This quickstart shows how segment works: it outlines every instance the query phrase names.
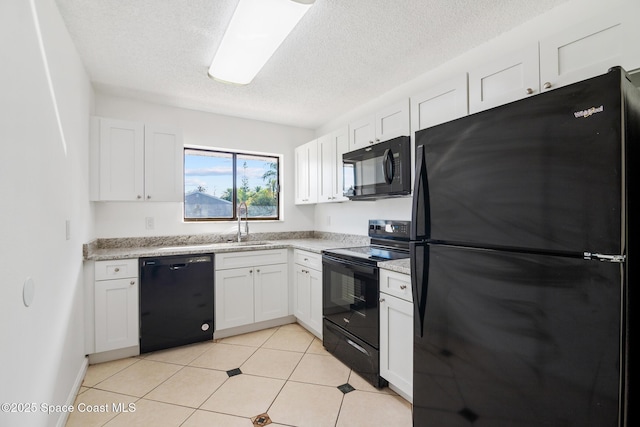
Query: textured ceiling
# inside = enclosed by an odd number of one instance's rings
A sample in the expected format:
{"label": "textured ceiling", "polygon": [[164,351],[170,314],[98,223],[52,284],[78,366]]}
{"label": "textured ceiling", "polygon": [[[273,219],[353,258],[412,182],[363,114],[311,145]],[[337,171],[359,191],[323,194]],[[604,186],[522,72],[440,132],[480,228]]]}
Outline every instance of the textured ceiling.
{"label": "textured ceiling", "polygon": [[249,86],[226,85],[208,78],[207,70],[239,0],[55,0],[93,83],[98,90],[175,106],[314,129],[334,118],[428,71],[474,47],[566,1],[558,0],[318,0]]}

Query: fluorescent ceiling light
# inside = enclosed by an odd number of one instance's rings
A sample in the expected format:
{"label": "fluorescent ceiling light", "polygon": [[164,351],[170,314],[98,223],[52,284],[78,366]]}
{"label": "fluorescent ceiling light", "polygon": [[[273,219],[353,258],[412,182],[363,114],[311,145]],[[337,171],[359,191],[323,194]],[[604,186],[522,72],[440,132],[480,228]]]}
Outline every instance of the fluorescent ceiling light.
{"label": "fluorescent ceiling light", "polygon": [[316,0],[240,0],[208,72],[210,77],[225,82],[240,84],[249,84],[256,75]]}

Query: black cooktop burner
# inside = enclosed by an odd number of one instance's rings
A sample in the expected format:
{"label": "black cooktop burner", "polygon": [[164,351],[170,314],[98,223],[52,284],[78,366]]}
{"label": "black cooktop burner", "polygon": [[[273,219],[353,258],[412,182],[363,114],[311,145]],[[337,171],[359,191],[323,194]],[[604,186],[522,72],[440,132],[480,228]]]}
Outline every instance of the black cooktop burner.
{"label": "black cooktop burner", "polygon": [[369,264],[376,264],[380,261],[385,261],[409,258],[409,241],[410,221],[382,220],[369,220],[369,225],[368,234],[371,239],[371,244],[367,246],[362,246],[334,249],[322,251],[325,255],[349,261],[362,262]]}

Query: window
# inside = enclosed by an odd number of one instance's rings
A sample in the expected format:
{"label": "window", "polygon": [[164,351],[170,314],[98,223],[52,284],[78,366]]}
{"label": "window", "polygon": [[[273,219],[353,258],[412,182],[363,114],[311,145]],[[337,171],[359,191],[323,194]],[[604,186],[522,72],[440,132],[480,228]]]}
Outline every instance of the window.
{"label": "window", "polygon": [[248,217],[255,220],[266,219],[279,219],[279,157],[275,156],[240,153],[203,149],[185,148],[184,153],[184,217],[185,221],[230,220],[237,219],[239,203],[245,202],[248,208]]}

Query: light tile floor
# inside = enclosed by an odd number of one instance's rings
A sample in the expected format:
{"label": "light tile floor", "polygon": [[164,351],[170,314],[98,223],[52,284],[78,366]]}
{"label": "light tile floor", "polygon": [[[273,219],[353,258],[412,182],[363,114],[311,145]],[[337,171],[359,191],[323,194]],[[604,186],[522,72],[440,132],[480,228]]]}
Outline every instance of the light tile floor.
{"label": "light tile floor", "polygon": [[[411,426],[411,405],[388,388],[376,389],[326,351],[320,341],[296,323],[210,342],[201,343],[90,366],[75,402],[76,411],[70,414],[66,427],[83,426],[154,426],[158,427],[241,426],[267,425],[274,426],[319,426],[345,427],[368,426]],[[336,387],[348,382],[355,390],[345,394]],[[227,370],[241,369],[241,374],[229,377]],[[264,414],[269,416],[265,423],[259,417]]]}

